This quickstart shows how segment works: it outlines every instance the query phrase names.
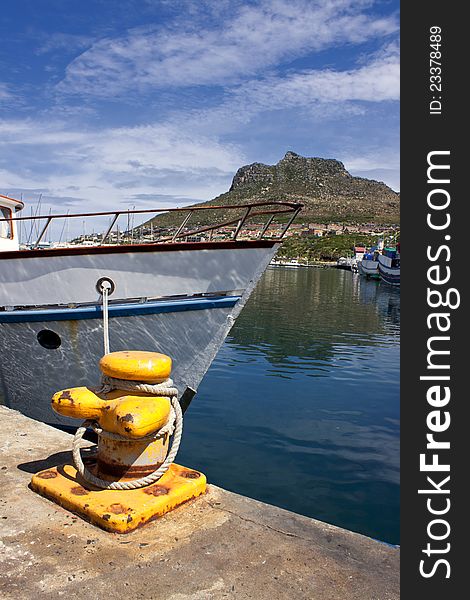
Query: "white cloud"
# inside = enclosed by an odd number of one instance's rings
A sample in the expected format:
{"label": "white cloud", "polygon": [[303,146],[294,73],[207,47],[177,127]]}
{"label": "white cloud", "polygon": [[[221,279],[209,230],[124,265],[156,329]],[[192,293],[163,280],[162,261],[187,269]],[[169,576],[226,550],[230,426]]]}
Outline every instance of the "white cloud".
{"label": "white cloud", "polygon": [[294,74],[283,78],[273,78],[262,81],[255,81],[241,87],[236,94],[239,98],[244,98],[247,103],[255,105],[260,109],[271,109],[300,106],[309,106],[316,102],[331,103],[341,103],[353,101],[372,102],[399,100],[400,73],[398,56],[394,54],[376,60],[358,68],[344,71],[324,70],[312,70]]}
{"label": "white cloud", "polygon": [[[1,180],[5,190],[18,189],[42,189],[51,204],[73,205],[74,199],[79,210],[111,210],[118,204],[143,201],[147,204],[152,195],[169,198],[208,199],[228,189],[233,173],[248,161],[238,145],[221,142],[221,137],[231,132],[249,131],[254,136],[262,114],[278,110],[294,111],[298,122],[300,110],[310,122],[337,122],[348,117],[364,116],[366,103],[397,100],[399,91],[399,66],[397,48],[389,47],[373,57],[367,65],[363,60],[358,68],[345,71],[313,70],[292,74],[284,78],[270,77],[262,81],[253,80],[236,87],[219,106],[201,111],[176,111],[170,121],[132,127],[112,127],[97,129],[73,127],[65,119],[48,121],[22,120],[0,122],[0,165],[4,167]],[[385,154],[374,151],[361,154],[345,151],[341,157],[354,173],[373,177],[374,171],[387,169],[396,187],[398,164],[392,152]],[[262,127],[276,128],[276,118],[271,116]],[[295,140],[287,145],[294,148]]]}
{"label": "white cloud", "polygon": [[[268,0],[255,3],[229,2],[223,13],[202,21],[203,10],[215,13],[222,3],[192,3],[188,19],[163,28],[154,25],[130,31],[123,37],[98,41],[69,65],[59,89],[93,97],[72,99],[77,108],[60,96],[56,105],[43,109],[43,119],[0,121],[0,191],[24,190],[26,200],[35,200],[40,190],[45,195],[44,209],[62,204],[75,211],[112,210],[118,206],[156,202],[155,206],[209,199],[228,189],[233,173],[250,159],[261,160],[260,148],[284,145],[295,150],[297,141],[306,139],[305,130],[326,122],[338,137],[337,122],[352,124],[356,117],[364,122],[373,103],[398,100],[399,88],[398,48],[387,43],[374,55],[360,56],[356,67],[345,70],[305,69],[280,75],[292,61],[318,50],[355,44],[375,38],[385,41],[399,27],[394,17],[374,17],[372,0]],[[160,89],[173,93],[175,111],[163,121],[124,127],[80,126],[107,118],[95,96],[122,99],[133,93]],[[352,148],[358,152],[336,153],[336,148],[345,149],[342,140],[334,148],[336,155],[359,174],[388,169],[398,171],[392,154],[373,161],[374,154],[360,151],[354,138]],[[212,105],[201,110],[188,110],[191,102],[178,101],[182,86],[225,85],[219,96],[209,95]],[[89,38],[57,34],[38,51],[47,53],[73,43],[75,47],[89,43]],[[0,101],[11,101],[11,90],[0,83]],[[316,147],[312,134],[312,155],[322,155]],[[383,140],[388,134],[380,129]]]}
{"label": "white cloud", "polygon": [[[44,123],[28,120],[0,122],[0,179],[3,192],[15,190],[26,192],[25,198],[35,202],[39,189],[44,197],[43,207],[57,209],[57,205],[75,206],[78,211],[109,210],[142,201],[148,206],[152,197],[156,198],[153,206],[168,205],[168,196],[178,199],[181,206],[195,199],[209,199],[228,188],[234,172],[244,161],[244,157],[236,146],[219,142],[206,136],[196,136],[170,125],[152,125],[129,128],[109,128],[98,131],[72,130],[63,122]],[[28,190],[34,190],[28,199]]]}
{"label": "white cloud", "polygon": [[236,8],[233,15],[216,28],[196,28],[193,22],[174,30],[151,26],[130,31],[125,37],[99,40],[67,67],[65,79],[59,84],[60,91],[78,94],[88,94],[100,97],[121,96],[132,90],[140,91],[165,86],[220,85],[235,84],[264,70],[312,51],[317,51],[338,44],[355,44],[396,32],[399,26],[394,16],[378,17],[362,12],[373,4],[367,0],[332,0],[317,2],[306,0],[271,0]]}
{"label": "white cloud", "polygon": [[344,153],[342,160],[346,168],[352,175],[385,182],[396,191],[400,191],[399,141],[397,135],[395,139],[389,140],[381,146],[350,150]]}
{"label": "white cloud", "polygon": [[13,95],[10,91],[8,84],[0,82],[0,102],[4,101],[8,101],[12,99]]}
{"label": "white cloud", "polygon": [[[248,127],[255,127],[261,116],[268,115],[262,127],[266,130],[267,120],[271,120],[273,132],[279,129],[280,124],[278,119],[293,118],[297,123],[302,122],[311,126],[320,123],[338,123],[366,116],[369,110],[383,102],[393,102],[399,99],[400,85],[398,48],[390,44],[370,57],[367,63],[364,56],[358,68],[341,71],[327,70],[307,70],[282,77],[273,76],[258,80],[254,79],[233,87],[225,94],[224,99],[219,105],[210,108],[176,113],[171,120],[190,131],[199,132],[210,131],[214,135],[225,135],[239,132]],[[276,111],[283,111],[278,113],[280,117],[275,116]],[[292,117],[286,115],[291,112]]]}
{"label": "white cloud", "polygon": [[75,50],[80,50],[88,46],[91,46],[94,40],[91,36],[80,35],[67,33],[56,32],[54,33],[49,33],[45,38],[43,43],[38,48],[35,52],[39,55],[45,54],[59,50],[63,51],[64,50],[69,52]]}
{"label": "white cloud", "polygon": [[398,155],[390,155],[385,149],[385,152],[381,152],[377,148],[375,154],[364,154],[357,156],[349,156],[344,159],[344,164],[349,171],[361,172],[368,171],[378,170],[382,169],[385,163],[391,170],[393,168],[398,169],[399,165]]}

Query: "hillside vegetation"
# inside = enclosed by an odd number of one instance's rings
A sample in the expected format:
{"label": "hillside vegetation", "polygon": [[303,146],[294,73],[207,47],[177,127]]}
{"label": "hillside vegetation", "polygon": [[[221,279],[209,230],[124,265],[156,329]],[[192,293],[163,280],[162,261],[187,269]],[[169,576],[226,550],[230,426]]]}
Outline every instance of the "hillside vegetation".
{"label": "hillside vegetation", "polygon": [[351,256],[352,252],[353,246],[363,246],[370,247],[377,244],[378,236],[374,236],[363,234],[344,234],[340,235],[317,237],[311,236],[305,237],[293,236],[286,239],[277,253],[278,258],[299,259],[303,259],[308,262],[323,261],[335,261],[341,257]]}

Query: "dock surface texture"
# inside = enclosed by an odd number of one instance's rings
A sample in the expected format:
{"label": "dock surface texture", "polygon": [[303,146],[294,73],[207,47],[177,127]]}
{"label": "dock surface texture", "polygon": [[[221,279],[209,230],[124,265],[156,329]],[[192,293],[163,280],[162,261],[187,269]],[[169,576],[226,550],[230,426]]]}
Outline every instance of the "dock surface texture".
{"label": "dock surface texture", "polygon": [[144,527],[126,535],[107,533],[86,522],[30,490],[28,486],[32,473],[71,459],[71,436],[0,405],[0,525],[0,598],[5,599],[53,598],[126,599],[204,600],[227,598],[265,600],[288,599],[325,600],[393,600],[399,598],[399,550],[366,537],[235,494],[211,485],[206,495],[188,503]]}

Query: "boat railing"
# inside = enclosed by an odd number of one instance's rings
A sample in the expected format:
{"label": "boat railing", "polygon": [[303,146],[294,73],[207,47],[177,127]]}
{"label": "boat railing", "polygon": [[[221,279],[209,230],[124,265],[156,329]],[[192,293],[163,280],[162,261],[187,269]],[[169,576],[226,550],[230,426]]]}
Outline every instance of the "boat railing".
{"label": "boat railing", "polygon": [[[202,241],[199,236],[207,234],[210,241],[216,239],[218,234],[237,242],[242,237],[242,233],[248,222],[256,220],[256,227],[250,232],[245,232],[244,239],[282,240],[282,239],[304,205],[299,203],[283,201],[264,201],[243,204],[194,206],[158,209],[140,209],[111,211],[88,213],[17,216],[13,219],[17,223],[30,224],[30,234],[25,245],[33,250],[39,248],[53,222],[63,220],[109,217],[109,223],[104,233],[98,235],[95,245],[103,245],[113,243],[165,243],[181,241]],[[116,242],[109,241],[120,217],[126,216],[129,225],[136,215],[154,215],[138,226],[128,226],[126,230],[120,231],[123,241],[119,241],[119,229],[117,228]],[[221,215],[222,221],[209,224],[197,222],[204,212],[212,211],[217,215]],[[173,213],[181,214],[183,220],[165,225],[164,219]],[[90,236],[78,236],[70,243],[80,245]],[[153,239],[142,239],[143,234],[150,231]],[[157,218],[163,218],[161,223],[152,221]],[[193,221],[194,225],[189,226],[189,221]],[[153,228],[157,230],[153,236]],[[202,221],[208,220],[203,216]]]}

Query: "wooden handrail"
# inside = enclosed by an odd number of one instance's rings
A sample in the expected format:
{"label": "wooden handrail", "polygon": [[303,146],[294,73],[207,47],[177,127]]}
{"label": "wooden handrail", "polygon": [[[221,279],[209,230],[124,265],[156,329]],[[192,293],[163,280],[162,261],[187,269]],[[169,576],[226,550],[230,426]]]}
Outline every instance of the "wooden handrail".
{"label": "wooden handrail", "polygon": [[[290,208],[289,212],[303,206],[301,203],[295,203],[279,201],[261,202],[248,204],[228,205],[217,205],[195,206],[168,208],[127,210],[119,211],[111,211],[88,213],[84,213],[44,215],[40,215],[21,217],[15,217],[15,221],[26,220],[31,220],[46,219],[52,216],[52,219],[69,218],[79,218],[103,216],[154,213],[158,215],[162,215],[168,212],[199,211],[206,210],[228,210],[242,208],[268,206],[285,206]],[[8,219],[0,219],[1,222]]]}
{"label": "wooden handrail", "polygon": [[[232,234],[232,239],[236,240],[247,219],[259,216],[270,215],[268,222],[264,224],[258,239],[263,238],[276,215],[287,214],[291,215],[281,234],[273,239],[281,239],[301,209],[303,205],[299,203],[280,201],[264,201],[232,205],[214,205],[194,206],[159,209],[144,209],[71,214],[43,215],[16,217],[14,221],[35,221],[43,219],[47,220],[33,247],[37,248],[51,222],[55,219],[66,219],[91,217],[112,216],[111,222],[106,231],[102,236],[100,244],[104,244],[111,233],[112,229],[119,217],[123,215],[146,214],[153,214],[158,217],[173,212],[187,213],[183,221],[172,235],[155,240],[159,242],[174,241],[179,238],[186,238],[207,232],[213,232],[222,228],[236,224],[235,230]],[[245,209],[243,214],[234,219],[206,226],[197,226],[191,231],[183,231],[193,213],[204,211],[232,211],[237,209]],[[270,207],[270,210],[259,210],[255,211],[252,209]],[[8,221],[11,219],[0,219],[0,221]],[[133,229],[146,225],[142,224]]]}

